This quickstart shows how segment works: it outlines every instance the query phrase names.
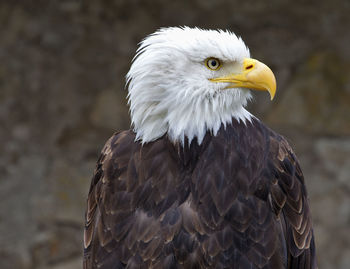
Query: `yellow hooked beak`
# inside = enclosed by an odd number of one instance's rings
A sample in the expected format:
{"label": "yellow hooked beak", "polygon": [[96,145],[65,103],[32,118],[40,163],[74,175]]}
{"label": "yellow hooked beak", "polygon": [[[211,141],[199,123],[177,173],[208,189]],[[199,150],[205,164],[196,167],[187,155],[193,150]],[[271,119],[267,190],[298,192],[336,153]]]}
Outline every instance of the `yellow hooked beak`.
{"label": "yellow hooked beak", "polygon": [[214,82],[218,82],[229,83],[231,84],[225,88],[232,88],[239,87],[248,88],[254,90],[265,90],[269,92],[272,101],[273,97],[274,98],[276,90],[276,81],[275,77],[273,73],[269,67],[263,63],[257,60],[249,58],[245,58],[243,62],[242,68],[241,72],[237,73],[233,73],[222,77],[213,78],[208,80]]}

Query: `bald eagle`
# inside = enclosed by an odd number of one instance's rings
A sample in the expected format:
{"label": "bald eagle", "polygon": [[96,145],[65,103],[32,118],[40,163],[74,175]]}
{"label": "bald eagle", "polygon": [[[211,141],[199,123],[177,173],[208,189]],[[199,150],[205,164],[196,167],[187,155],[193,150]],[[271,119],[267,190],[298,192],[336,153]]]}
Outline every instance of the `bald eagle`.
{"label": "bald eagle", "polygon": [[252,58],[242,39],[229,31],[174,27],[161,29],[142,40],[127,76],[128,98],[133,129],[115,133],[104,146],[96,167],[88,196],[84,237],[84,268],[118,269],[123,268],[236,268],[244,269],[316,268],[315,246],[309,204],[303,176],[297,158],[284,138],[270,129],[244,108],[251,97],[251,90],[268,91],[272,100],[276,90],[276,82],[272,71],[264,64]]}

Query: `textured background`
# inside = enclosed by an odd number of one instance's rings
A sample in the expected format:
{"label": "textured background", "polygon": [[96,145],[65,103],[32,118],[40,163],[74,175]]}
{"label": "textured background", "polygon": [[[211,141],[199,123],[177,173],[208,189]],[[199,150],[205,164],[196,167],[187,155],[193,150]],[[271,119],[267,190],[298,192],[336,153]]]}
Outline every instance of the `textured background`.
{"label": "textured background", "polygon": [[115,130],[129,128],[129,118],[125,98],[124,79],[138,42],[146,35],[163,26],[189,25],[210,28],[228,28],[242,36],[255,58],[262,60],[274,70],[278,83],[278,93],[273,103],[269,101],[268,95],[258,93],[249,109],[270,126],[287,137],[299,157],[307,182],[313,215],[320,268],[350,268],[350,53],[350,0],[289,1],[281,0],[259,1],[243,0],[183,0],[179,1],[105,0],[94,1],[82,0],[45,0],[29,1],[1,0],[0,5],[0,240],[0,268],[41,268],[64,269],[81,268],[82,246],[82,228],[86,197],[93,169],[100,150],[106,140]]}

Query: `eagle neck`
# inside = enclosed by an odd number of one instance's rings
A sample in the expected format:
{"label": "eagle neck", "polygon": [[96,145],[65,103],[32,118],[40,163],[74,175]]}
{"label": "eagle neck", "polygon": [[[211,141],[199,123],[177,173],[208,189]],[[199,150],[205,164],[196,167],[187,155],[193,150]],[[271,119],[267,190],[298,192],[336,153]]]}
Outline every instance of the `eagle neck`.
{"label": "eagle neck", "polygon": [[214,144],[218,143],[223,144],[230,144],[232,139],[237,139],[237,137],[242,137],[239,139],[244,139],[245,135],[244,136],[245,130],[250,127],[247,125],[253,125],[260,121],[253,116],[248,122],[233,118],[232,119],[229,124],[224,124],[222,123],[219,129],[215,135],[211,131],[207,131],[202,141],[199,143],[197,138],[195,137],[191,140],[187,137],[185,137],[183,142],[173,142],[168,138],[170,143],[174,145],[176,149],[178,157],[183,166],[189,168],[194,168],[203,153],[208,150],[212,150],[215,146]]}

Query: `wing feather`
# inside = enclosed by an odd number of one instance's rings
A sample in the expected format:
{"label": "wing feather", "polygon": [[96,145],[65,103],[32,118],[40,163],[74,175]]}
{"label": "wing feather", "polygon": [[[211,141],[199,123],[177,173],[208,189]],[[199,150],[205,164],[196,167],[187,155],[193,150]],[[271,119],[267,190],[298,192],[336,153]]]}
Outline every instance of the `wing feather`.
{"label": "wing feather", "polygon": [[273,174],[276,178],[275,184],[271,184],[271,198],[272,206],[275,210],[276,214],[280,217],[284,223],[284,232],[287,243],[288,256],[288,268],[295,268],[302,269],[317,268],[316,261],[311,216],[303,175],[296,157],[293,151],[284,138],[277,136],[271,136],[270,140],[271,148],[278,149],[277,159],[270,155],[271,164],[268,165],[274,169]]}

